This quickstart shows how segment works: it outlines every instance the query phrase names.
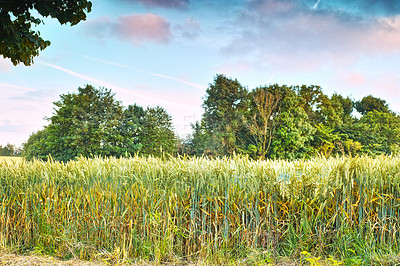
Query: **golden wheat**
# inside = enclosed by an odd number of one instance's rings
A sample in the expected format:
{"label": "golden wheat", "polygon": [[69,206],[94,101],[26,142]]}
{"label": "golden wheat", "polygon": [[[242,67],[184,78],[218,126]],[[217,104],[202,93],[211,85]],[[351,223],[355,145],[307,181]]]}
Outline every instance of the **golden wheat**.
{"label": "golden wheat", "polygon": [[93,259],[99,253],[118,253],[118,257],[148,259],[157,262],[197,257],[213,259],[217,256],[241,257],[240,250],[259,249],[290,256],[300,255],[301,251],[306,250],[316,254],[333,254],[343,257],[363,249],[373,250],[387,248],[387,253],[399,253],[400,191],[400,161],[398,157],[382,157],[372,158],[363,156],[354,158],[344,157],[292,161],[276,160],[256,161],[241,157],[212,159],[200,158],[96,158],[92,159],[80,158],[65,164],[51,160],[45,162],[37,160],[12,162],[0,161],[0,245],[22,249],[36,249],[65,258]]}

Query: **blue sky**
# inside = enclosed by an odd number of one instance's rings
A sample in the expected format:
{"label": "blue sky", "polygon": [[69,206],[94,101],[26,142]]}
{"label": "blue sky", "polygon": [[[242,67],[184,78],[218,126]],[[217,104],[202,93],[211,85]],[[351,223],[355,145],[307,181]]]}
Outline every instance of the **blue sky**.
{"label": "blue sky", "polygon": [[53,102],[58,100],[60,94],[77,91],[78,87],[90,84],[111,89],[125,106],[136,103],[145,107],[159,105],[165,107],[172,116],[176,132],[182,136],[190,132],[190,123],[201,118],[202,107],[206,88],[218,72],[237,79],[250,89],[262,85],[273,83],[292,85],[320,85],[326,94],[339,93],[357,100],[370,94],[385,99],[393,111],[400,112],[400,2],[396,0],[355,0],[351,1],[313,0],[235,0],[231,1],[161,0],[93,0],[93,9],[86,20],[75,26],[61,26],[55,19],[45,19],[45,24],[38,27],[43,38],[52,41],[51,46],[41,52],[34,65],[29,67],[21,65],[15,67],[7,60],[0,58],[0,146],[8,142],[20,145],[34,132],[46,125],[45,117],[51,117],[53,110]]}

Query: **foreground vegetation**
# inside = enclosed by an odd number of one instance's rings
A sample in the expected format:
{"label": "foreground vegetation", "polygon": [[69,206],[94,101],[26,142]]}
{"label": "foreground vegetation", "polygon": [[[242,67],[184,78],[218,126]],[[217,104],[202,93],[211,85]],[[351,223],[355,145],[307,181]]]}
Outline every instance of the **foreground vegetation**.
{"label": "foreground vegetation", "polygon": [[22,161],[23,159],[23,157],[11,156],[0,156],[0,162],[15,162]]}
{"label": "foreground vegetation", "polygon": [[318,159],[294,161],[255,161],[239,157],[217,159],[195,158],[97,158],[93,159],[79,158],[68,163],[37,161],[0,162],[0,245],[22,252],[31,250],[65,259],[74,258],[90,260],[101,254],[114,260],[134,261],[140,259],[155,262],[207,261],[217,263],[239,262],[252,263],[270,263],[282,256],[296,260],[304,258],[303,251],[312,257],[333,258],[346,264],[400,263],[399,251],[400,183],[400,158],[383,156],[373,159],[369,157]]}

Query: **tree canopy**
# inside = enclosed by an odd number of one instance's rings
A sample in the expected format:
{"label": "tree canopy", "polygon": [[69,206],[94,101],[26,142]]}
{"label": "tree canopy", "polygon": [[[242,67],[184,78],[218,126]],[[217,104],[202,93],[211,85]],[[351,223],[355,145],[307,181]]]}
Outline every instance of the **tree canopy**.
{"label": "tree canopy", "polygon": [[97,89],[89,84],[83,88],[79,88],[77,93],[60,94],[60,100],[54,103],[55,107],[53,115],[48,119],[49,125],[32,135],[24,145],[24,154],[29,159],[34,157],[44,159],[50,154],[55,160],[67,161],[79,156],[121,156],[138,153],[145,155],[151,155],[160,156],[162,151],[169,153],[175,152],[175,137],[172,125],[171,118],[163,108],[159,107],[145,109],[135,104],[124,108],[120,102],[116,100],[112,91],[104,88]]}
{"label": "tree canopy", "polygon": [[[289,86],[276,84],[258,87],[249,91],[235,79],[229,78],[218,74],[207,90],[203,104],[204,112],[203,119],[193,125],[193,134],[185,147],[189,148],[188,153],[198,155],[206,154],[213,156],[229,155],[233,152],[247,154],[254,158],[281,158],[288,159],[309,157],[317,155],[328,156],[332,154],[353,155],[358,153],[377,154],[388,154],[400,152],[400,116],[389,110],[385,100],[369,95],[358,102],[336,93],[330,97],[324,93],[321,87],[313,85]],[[353,115],[354,107],[363,116],[357,117]]]}
{"label": "tree canopy", "polygon": [[13,64],[23,63],[27,66],[31,65],[34,57],[39,55],[39,51],[44,49],[50,45],[50,41],[44,39],[40,36],[40,32],[32,29],[33,25],[38,25],[43,23],[42,19],[34,16],[36,13],[43,17],[51,17],[56,19],[62,24],[70,23],[71,25],[75,25],[86,18],[87,13],[91,11],[92,3],[86,0],[11,0],[0,0],[0,53],[5,58],[10,58]]}
{"label": "tree canopy", "polygon": [[240,143],[239,135],[240,131],[243,127],[243,122],[242,118],[243,114],[247,109],[247,90],[236,80],[228,78],[223,75],[217,75],[212,83],[206,91],[207,95],[204,102],[203,126],[205,127],[206,134],[209,136],[207,146],[212,147],[212,150],[215,155],[229,155],[236,151]]}
{"label": "tree canopy", "polygon": [[[135,104],[124,107],[114,96],[110,90],[102,88],[98,89],[89,85],[78,89],[78,92],[60,95],[60,100],[56,102],[53,115],[48,120],[50,125],[31,135],[23,147],[23,153],[28,159],[34,157],[46,159],[49,154],[56,160],[67,161],[81,155],[86,156],[123,156],[130,154],[161,156],[165,153],[172,154],[178,153],[200,156],[229,156],[235,154],[245,154],[255,159],[274,158],[288,159],[307,158],[314,156],[347,155],[354,155],[362,153],[373,155],[400,153],[400,116],[389,109],[384,100],[371,96],[364,97],[360,102],[335,93],[331,96],[324,94],[321,87],[312,85],[292,86],[274,84],[259,87],[249,90],[237,80],[221,75],[216,75],[206,91],[203,105],[204,113],[201,120],[192,125],[193,134],[184,140],[177,138],[174,133],[171,116],[160,106],[144,108]],[[357,108],[361,115],[353,115],[353,108]]]}
{"label": "tree canopy", "polygon": [[370,96],[363,97],[363,99],[355,102],[355,107],[358,112],[363,115],[367,114],[367,113],[375,110],[381,112],[388,112],[389,110],[388,106],[385,100],[369,95]]}
{"label": "tree canopy", "polygon": [[8,143],[4,146],[0,145],[0,156],[16,156],[20,155],[21,151],[19,148],[12,144]]}

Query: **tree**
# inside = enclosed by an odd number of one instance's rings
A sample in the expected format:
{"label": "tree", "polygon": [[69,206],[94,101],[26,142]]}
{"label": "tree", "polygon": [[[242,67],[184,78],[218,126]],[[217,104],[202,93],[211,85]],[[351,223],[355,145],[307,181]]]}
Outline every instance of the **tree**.
{"label": "tree", "polygon": [[123,154],[125,153],[133,155],[141,150],[143,146],[140,139],[140,136],[143,129],[143,121],[145,114],[145,110],[141,106],[135,105],[130,105],[124,110],[119,132],[122,137],[122,142],[120,147]]}
{"label": "tree", "polygon": [[204,124],[201,122],[197,121],[196,123],[191,125],[192,127],[193,132],[188,144],[190,152],[189,154],[192,155],[200,156],[204,154],[208,154],[213,153],[208,149],[207,140],[207,136],[205,131]]}
{"label": "tree", "polygon": [[329,98],[329,97],[322,92],[322,87],[313,85],[309,86],[303,85],[300,87],[296,86],[295,88],[298,92],[299,96],[302,98],[304,106],[303,107],[309,117],[310,121],[313,126],[320,124],[333,128],[341,124],[341,120],[339,114],[342,110],[337,110],[341,107],[339,105],[335,105]]}
{"label": "tree", "polygon": [[124,156],[128,154],[132,155],[138,152],[147,155],[161,156],[162,152],[173,154],[176,150],[176,140],[172,125],[171,116],[161,107],[150,108],[145,109],[135,104],[124,108],[119,101],[115,100],[114,95],[110,90],[103,88],[97,89],[92,86],[88,85],[83,88],[79,88],[77,93],[62,94],[59,101],[55,102],[55,106],[53,116],[49,118],[50,124],[43,129],[31,135],[24,145],[24,154],[27,159],[38,158],[46,160],[49,154],[55,160],[67,161],[81,155],[86,157],[97,156]]}
{"label": "tree", "polygon": [[23,63],[27,66],[33,64],[33,58],[39,55],[39,50],[43,50],[50,45],[50,41],[42,39],[39,32],[32,29],[32,24],[37,25],[43,23],[42,19],[32,16],[37,13],[43,17],[50,17],[55,18],[62,24],[70,23],[72,27],[81,21],[86,19],[86,13],[91,12],[92,3],[87,0],[9,0],[0,0],[0,53],[5,58],[10,58],[13,64]]}
{"label": "tree", "polygon": [[7,145],[5,146],[0,145],[0,156],[15,156],[20,155],[21,152],[20,149],[13,144],[7,143]]}
{"label": "tree", "polygon": [[27,141],[28,142],[23,143],[23,156],[28,160],[35,158],[46,160],[47,158],[52,152],[50,148],[50,144],[51,136],[50,136],[48,128],[44,128],[44,129],[38,131],[30,135],[30,136]]}
{"label": "tree", "polygon": [[308,116],[304,108],[304,100],[296,92],[297,87],[280,86],[276,84],[269,87],[268,90],[272,93],[281,95],[281,100],[279,101],[278,108],[279,112],[274,115],[273,123],[274,130],[270,147],[268,153],[268,157],[273,158],[283,158],[287,159],[300,158],[308,156],[312,153],[312,149],[309,144],[313,139],[313,135],[316,130],[311,124]]}
{"label": "tree", "polygon": [[331,101],[333,106],[335,106],[343,123],[345,123],[349,122],[353,120],[352,115],[353,110],[354,106],[354,102],[349,97],[345,98],[342,95],[335,93],[331,96]]}
{"label": "tree", "polygon": [[370,96],[362,97],[364,98],[360,101],[355,102],[355,107],[358,112],[363,115],[367,114],[367,113],[375,110],[379,112],[389,112],[389,109],[387,104],[386,101],[379,98],[373,97],[372,95],[368,95]]}
{"label": "tree", "polygon": [[120,102],[116,101],[110,90],[104,89],[97,89],[92,86],[88,85],[86,87],[78,89],[78,93],[70,93],[61,95],[60,100],[54,103],[55,107],[53,116],[49,118],[50,124],[43,130],[31,136],[24,148],[28,157],[32,156],[44,158],[50,153],[54,159],[65,161],[72,159],[79,155],[88,156],[96,155],[111,156],[118,156],[126,150],[121,149],[124,140],[119,131],[123,115],[123,109]]}
{"label": "tree", "polygon": [[164,108],[158,106],[156,107],[150,107],[146,109],[143,117],[142,128],[139,138],[140,138],[140,143],[143,145],[140,151],[141,154],[150,155],[160,156],[164,153],[169,154],[175,153],[176,149],[175,145],[176,139],[173,129],[172,124],[172,117],[168,114]]}
{"label": "tree", "polygon": [[316,131],[314,134],[312,144],[317,153],[326,157],[330,156],[331,154],[334,150],[337,144],[338,145],[342,145],[341,141],[340,143],[341,138],[340,134],[336,133],[331,127],[325,126],[322,124],[317,124],[316,126],[315,124]]}
{"label": "tree", "polygon": [[268,91],[268,87],[260,87],[252,91],[249,96],[250,102],[250,113],[249,118],[245,119],[245,123],[250,133],[254,138],[253,150],[256,151],[258,158],[264,159],[267,152],[268,152],[272,139],[274,128],[273,117],[279,112],[278,105],[281,99],[281,96],[279,92],[275,94]]}
{"label": "tree", "polygon": [[235,78],[235,80],[228,78],[221,74],[220,74],[215,77],[214,81],[206,91],[207,94],[203,106],[204,110],[203,119],[204,128],[207,136],[207,144],[216,155],[230,155],[237,150],[239,143],[238,135],[240,131],[244,126],[242,117],[247,110],[247,91]]}
{"label": "tree", "polygon": [[360,135],[360,139],[356,139],[363,144],[364,149],[375,154],[385,154],[398,153],[400,150],[400,117],[390,112],[380,112],[376,110],[369,112],[362,117],[359,123],[363,126],[364,130],[363,134]]}

